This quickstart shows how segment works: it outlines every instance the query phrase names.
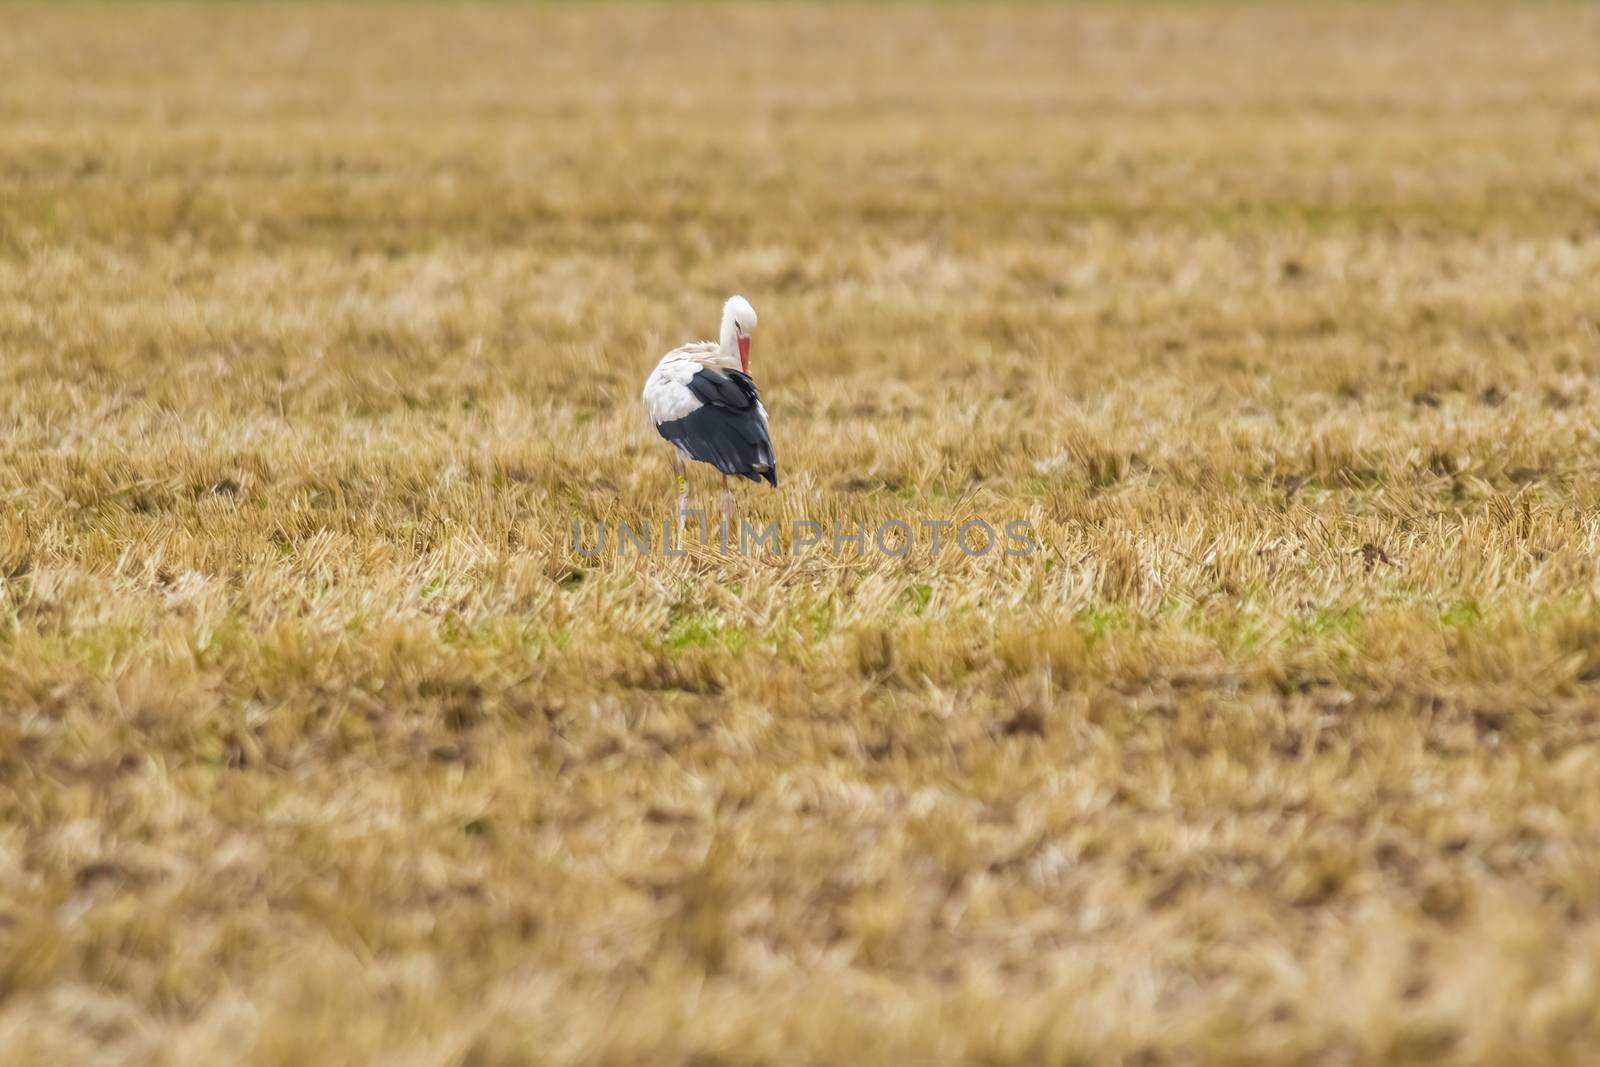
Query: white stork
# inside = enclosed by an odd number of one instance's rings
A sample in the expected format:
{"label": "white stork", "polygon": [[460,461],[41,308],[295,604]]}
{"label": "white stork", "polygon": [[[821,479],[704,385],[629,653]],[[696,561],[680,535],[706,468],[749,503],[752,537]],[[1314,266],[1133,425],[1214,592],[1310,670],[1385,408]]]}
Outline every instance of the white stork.
{"label": "white stork", "polygon": [[749,372],[750,343],[757,324],[756,312],[745,297],[734,295],[724,305],[719,342],[696,342],[683,345],[664,356],[647,379],[642,393],[645,406],[659,434],[674,446],[674,467],[678,483],[678,524],[681,531],[688,508],[687,459],[713,464],[722,474],[721,510],[725,518],[732,516],[733,497],[727,481],[731,474],[777,486],[775,455],[768,431],[767,416]]}

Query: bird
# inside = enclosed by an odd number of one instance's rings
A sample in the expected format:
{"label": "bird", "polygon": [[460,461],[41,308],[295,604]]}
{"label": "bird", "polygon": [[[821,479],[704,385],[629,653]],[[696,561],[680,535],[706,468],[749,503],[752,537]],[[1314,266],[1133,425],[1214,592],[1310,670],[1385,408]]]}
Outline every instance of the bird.
{"label": "bird", "polygon": [[734,503],[728,477],[736,476],[777,487],[777,467],[765,409],[749,372],[751,341],[758,322],[754,307],[742,296],[731,296],[724,305],[718,342],[691,342],[666,353],[645,381],[642,397],[647,413],[660,435],[673,446],[673,463],[678,485],[678,528],[681,534],[688,509],[687,461],[693,460],[713,465],[722,475],[721,510],[725,521],[731,518]]}

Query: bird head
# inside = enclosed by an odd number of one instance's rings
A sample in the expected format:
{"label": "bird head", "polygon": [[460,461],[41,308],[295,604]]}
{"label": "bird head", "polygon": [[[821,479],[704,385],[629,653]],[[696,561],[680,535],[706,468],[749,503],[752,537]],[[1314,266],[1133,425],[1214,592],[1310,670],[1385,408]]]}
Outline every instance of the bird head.
{"label": "bird head", "polygon": [[757,317],[754,308],[744,297],[736,295],[729,298],[724,306],[721,328],[720,342],[723,349],[728,350],[736,346],[739,353],[741,370],[748,374],[750,345],[757,323]]}

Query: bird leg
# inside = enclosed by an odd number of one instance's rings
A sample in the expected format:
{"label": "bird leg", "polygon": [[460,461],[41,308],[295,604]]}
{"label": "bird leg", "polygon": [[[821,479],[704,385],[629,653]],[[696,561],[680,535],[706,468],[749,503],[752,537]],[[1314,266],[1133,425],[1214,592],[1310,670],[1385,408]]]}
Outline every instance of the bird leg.
{"label": "bird leg", "polygon": [[728,481],[728,475],[722,474],[721,509],[725,525],[731,524],[734,504],[734,499]]}
{"label": "bird leg", "polygon": [[674,451],[674,471],[676,475],[678,489],[677,530],[678,536],[681,542],[686,517],[688,510],[688,484],[686,474],[686,463],[682,456]]}

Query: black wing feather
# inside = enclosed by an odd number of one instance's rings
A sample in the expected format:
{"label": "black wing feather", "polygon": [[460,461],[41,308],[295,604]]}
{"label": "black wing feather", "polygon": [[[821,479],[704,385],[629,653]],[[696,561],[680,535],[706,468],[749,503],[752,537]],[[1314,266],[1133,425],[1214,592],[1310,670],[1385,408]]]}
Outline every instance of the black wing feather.
{"label": "black wing feather", "polygon": [[753,410],[759,398],[755,385],[748,375],[738,371],[727,371],[703,370],[696,373],[688,384],[688,388],[703,404],[727,408],[731,411]]}
{"label": "black wing feather", "polygon": [[775,487],[777,483],[775,456],[766,425],[758,407],[759,395],[753,380],[742,371],[706,369],[697,372],[686,385],[703,406],[683,418],[658,424],[658,431],[692,458],[712,465],[724,474],[741,476],[753,481],[765,480]]}

